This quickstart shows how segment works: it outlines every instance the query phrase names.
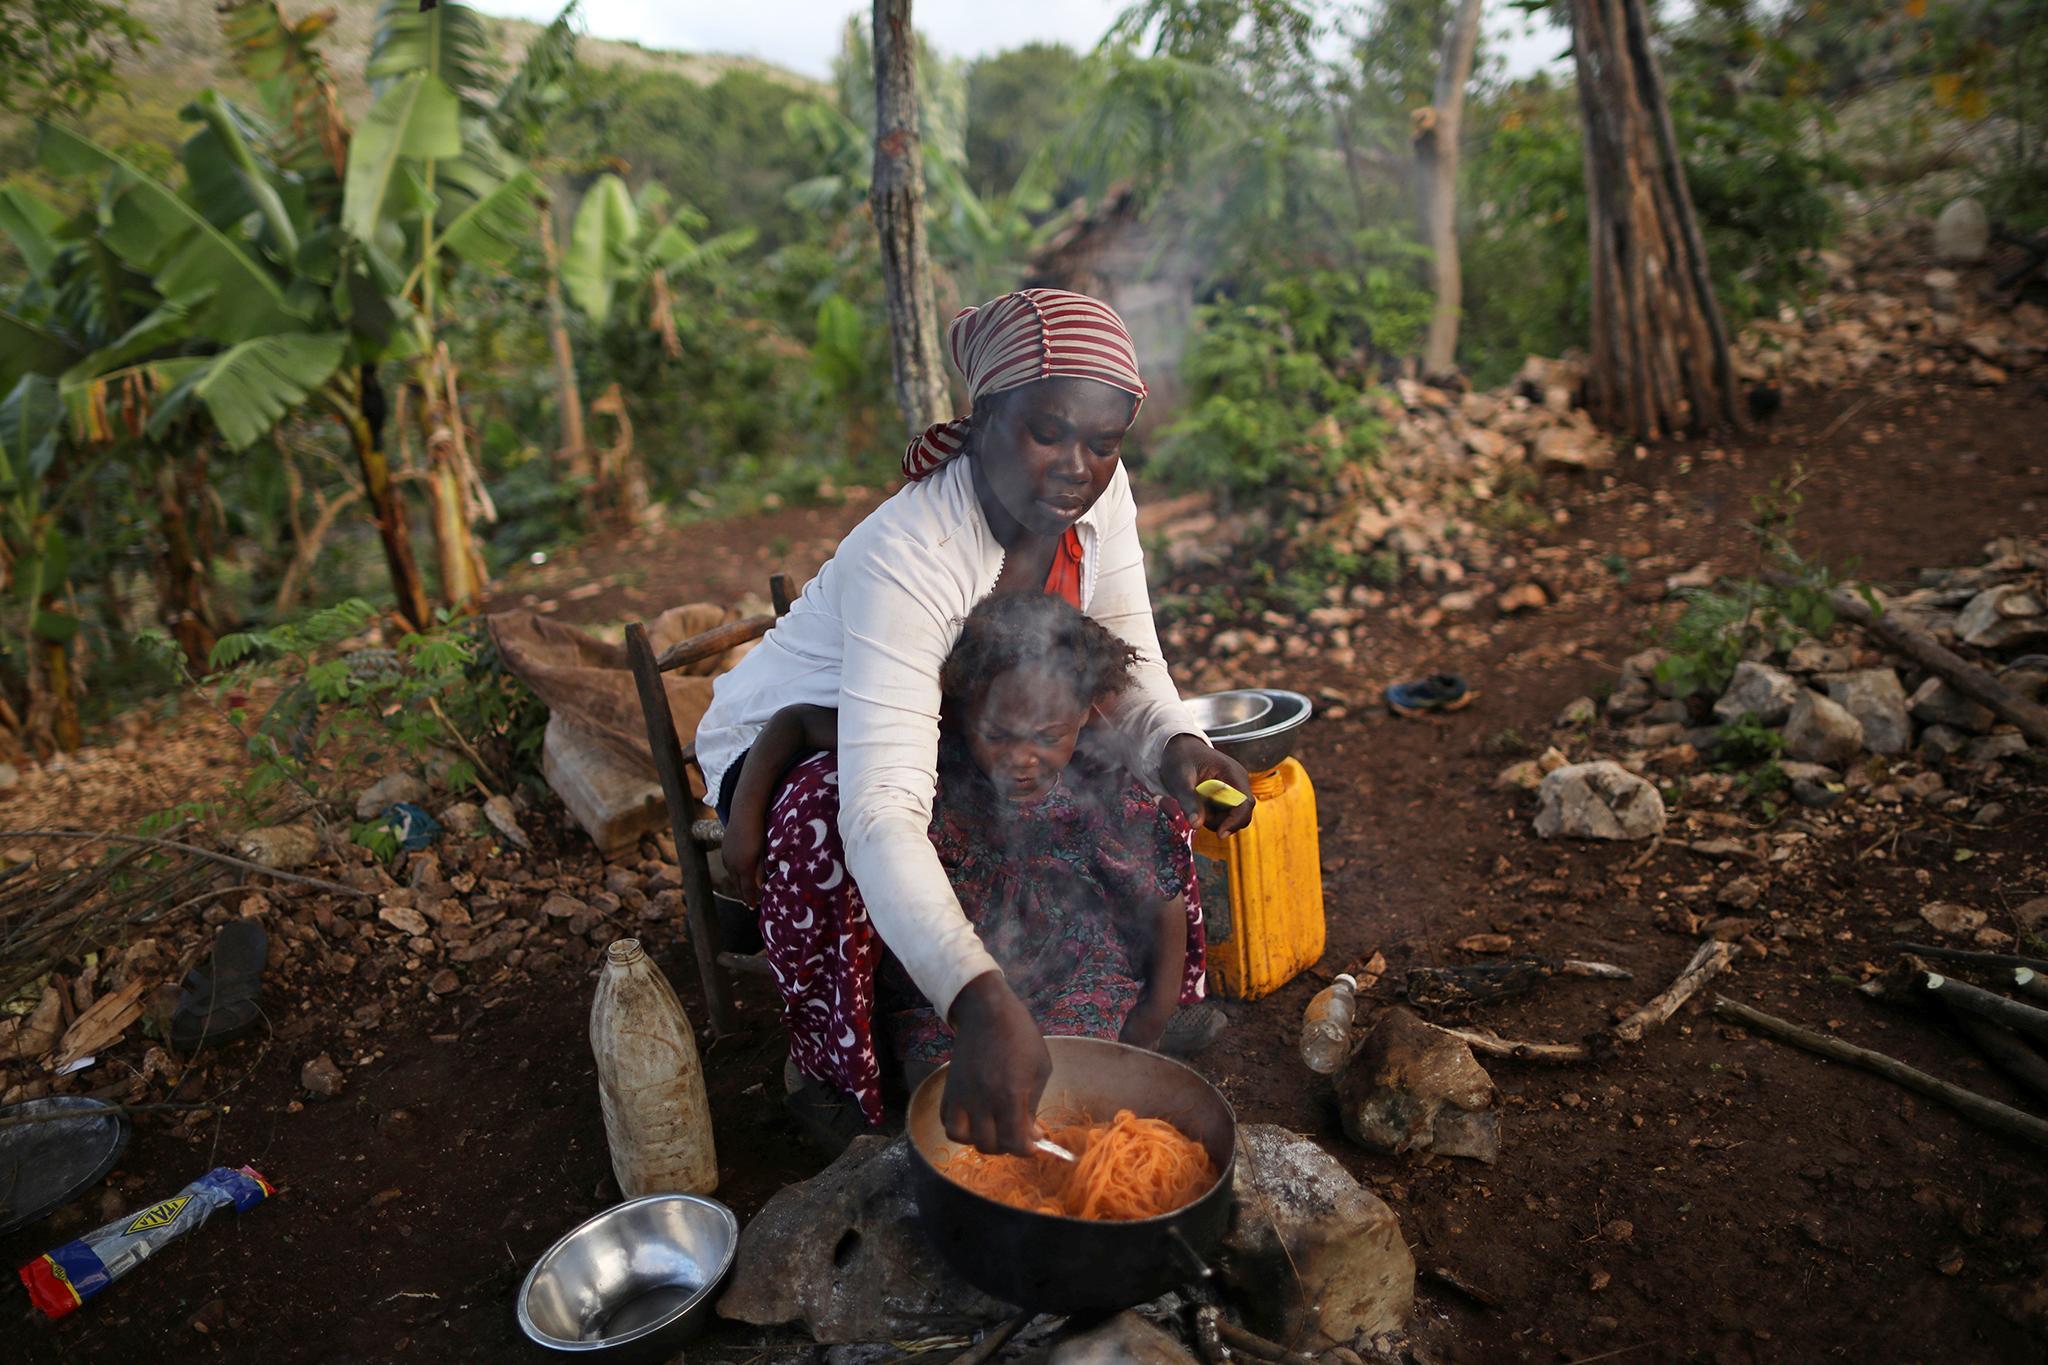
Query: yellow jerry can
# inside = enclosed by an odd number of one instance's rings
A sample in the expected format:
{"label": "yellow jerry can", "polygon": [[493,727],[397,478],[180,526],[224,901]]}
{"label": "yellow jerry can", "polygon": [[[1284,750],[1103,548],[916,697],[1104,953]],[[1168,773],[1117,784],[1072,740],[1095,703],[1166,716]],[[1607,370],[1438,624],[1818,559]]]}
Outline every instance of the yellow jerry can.
{"label": "yellow jerry can", "polygon": [[1198,877],[1211,934],[1227,922],[1227,937],[1209,939],[1208,956],[1213,988],[1226,997],[1250,1000],[1268,995],[1319,960],[1326,944],[1315,793],[1303,766],[1291,756],[1277,766],[1251,775],[1251,791],[1259,802],[1251,826],[1224,840],[1205,828],[1194,835]]}

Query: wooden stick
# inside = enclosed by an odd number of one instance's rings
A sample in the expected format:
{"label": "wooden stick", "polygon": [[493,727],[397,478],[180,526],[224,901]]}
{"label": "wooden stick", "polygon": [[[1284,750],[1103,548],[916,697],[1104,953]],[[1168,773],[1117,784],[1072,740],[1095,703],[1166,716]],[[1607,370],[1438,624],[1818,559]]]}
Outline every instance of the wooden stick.
{"label": "wooden stick", "polygon": [[1592,1049],[1582,1044],[1562,1044],[1504,1039],[1486,1031],[1435,1025],[1442,1031],[1463,1041],[1477,1053],[1505,1059],[1554,1064],[1577,1064],[1592,1061],[1594,1056]]}
{"label": "wooden stick", "polygon": [[1024,1310],[991,1329],[978,1341],[953,1358],[949,1365],[980,1365],[998,1353],[1009,1340],[1036,1316],[1035,1310]]}
{"label": "wooden stick", "polygon": [[1997,1067],[2039,1099],[2048,1100],[2048,1060],[2011,1030],[1980,1016],[1953,1007],[1951,1002],[1947,1012],[1961,1030],[1968,1035]]}
{"label": "wooden stick", "polygon": [[287,872],[243,859],[175,841],[108,832],[58,829],[0,831],[0,838],[58,838],[112,841],[183,852],[194,856],[292,883],[307,885],[338,894],[373,900],[372,893],[318,878]]}
{"label": "wooden stick", "polygon": [[1221,1340],[1226,1346],[1274,1365],[1316,1365],[1310,1356],[1287,1348],[1230,1321],[1219,1314],[1216,1319],[1216,1329]]}
{"label": "wooden stick", "polygon": [[2037,1039],[2048,1041],[2048,1012],[1934,972],[1922,972],[1918,983],[1921,988],[1951,1006],[2027,1034]]}
{"label": "wooden stick", "polygon": [[1602,962],[1574,959],[1565,959],[1559,965],[1558,974],[1597,979],[1634,980],[1634,973],[1616,965]]}
{"label": "wooden stick", "polygon": [[[1876,615],[1856,593],[1838,588],[1828,599],[1838,616],[1854,622],[1870,636],[1943,678],[1962,694],[1982,704],[2015,726],[2035,743],[2048,745],[2048,709],[2017,694],[1987,672],[1952,652],[1926,634],[1900,621],[1893,614]],[[1792,581],[1786,575],[1766,575],[1776,586],[1786,586]]]}
{"label": "wooden stick", "polygon": [[86,1110],[75,1109],[4,1118],[0,1118],[0,1129],[58,1121],[89,1121],[112,1116],[160,1112],[193,1111],[226,1112],[226,1106],[208,1102],[179,1103],[117,1104]]}
{"label": "wooden stick", "polygon": [[776,616],[753,616],[719,626],[673,644],[657,658],[655,665],[657,672],[665,672],[710,658],[765,635],[776,623]]}
{"label": "wooden stick", "polygon": [[1896,1083],[1937,1100],[1990,1129],[2048,1148],[2048,1122],[1926,1073],[1893,1058],[1805,1028],[1722,996],[1715,999],[1715,1014],[1821,1056],[1869,1070]]}
{"label": "wooden stick", "polygon": [[1895,942],[1890,946],[1897,951],[1931,959],[1995,967],[2028,968],[2038,972],[2048,972],[2048,960],[2027,957],[1904,942]]}
{"label": "wooden stick", "polygon": [[1220,1320],[1219,1310],[1212,1305],[1205,1305],[1197,1311],[1195,1320],[1197,1348],[1204,1365],[1225,1365],[1231,1358],[1230,1354],[1222,1344],[1218,1324]]}
{"label": "wooden stick", "polygon": [[1672,985],[1615,1027],[1614,1034],[1625,1042],[1639,1042],[1650,1028],[1667,1020],[1709,979],[1725,968],[1733,959],[1736,949],[1734,944],[1711,940],[1703,944]]}
{"label": "wooden stick", "polygon": [[2027,967],[2017,967],[2013,973],[2014,986],[2023,993],[2033,998],[2048,1001],[2048,980],[2033,968]]}

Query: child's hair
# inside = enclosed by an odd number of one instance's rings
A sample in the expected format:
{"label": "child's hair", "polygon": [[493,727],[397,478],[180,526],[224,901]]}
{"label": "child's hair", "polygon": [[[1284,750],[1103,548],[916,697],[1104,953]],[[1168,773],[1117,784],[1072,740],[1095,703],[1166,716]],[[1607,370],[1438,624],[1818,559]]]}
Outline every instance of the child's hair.
{"label": "child's hair", "polygon": [[1060,597],[1038,593],[1003,593],[984,598],[966,617],[957,641],[941,667],[940,679],[943,696],[950,709],[963,708],[980,686],[1001,673],[1032,665],[1072,679],[1077,698],[1091,706],[1130,687],[1139,652]]}

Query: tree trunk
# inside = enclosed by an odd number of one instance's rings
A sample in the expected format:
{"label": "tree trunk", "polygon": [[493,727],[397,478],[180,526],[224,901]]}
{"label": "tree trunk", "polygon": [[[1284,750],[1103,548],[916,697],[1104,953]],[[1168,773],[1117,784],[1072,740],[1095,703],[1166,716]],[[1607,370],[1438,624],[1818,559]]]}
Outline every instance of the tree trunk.
{"label": "tree trunk", "polygon": [[588,477],[588,450],[583,407],[559,276],[559,251],[553,224],[552,206],[544,201],[538,218],[545,270],[545,290],[549,336],[557,385],[561,430],[561,447],[556,456],[572,476]]}
{"label": "tree trunk", "polygon": [[420,366],[419,426],[427,454],[428,485],[442,601],[457,614],[471,612],[480,605],[485,577],[467,506],[467,471],[455,426],[462,416],[446,398],[446,374],[438,352]]}
{"label": "tree trunk", "polygon": [[1739,427],[1735,377],[1727,330],[1714,295],[1707,260],[1675,142],[1663,85],[1653,56],[1644,0],[1571,0],[1575,58],[1584,132],[1591,266],[1592,327],[1589,406],[1602,422],[1646,440],[1723,423]]}
{"label": "tree trunk", "polygon": [[1424,238],[1432,253],[1432,278],[1435,302],[1423,353],[1422,372],[1424,379],[1453,373],[1462,305],[1462,279],[1457,234],[1457,187],[1463,107],[1472,69],[1483,0],[1461,0],[1445,32],[1432,110],[1416,140]]}
{"label": "tree trunk", "polygon": [[165,548],[159,610],[161,621],[178,644],[195,676],[207,673],[217,633],[206,591],[211,553],[210,517],[207,506],[207,457],[203,446],[186,461],[167,453],[157,475],[160,522]]}
{"label": "tree trunk", "polygon": [[392,481],[389,461],[383,443],[387,410],[381,383],[372,364],[360,367],[356,405],[342,414],[359,459],[367,498],[380,535],[400,615],[416,629],[423,630],[432,622],[427,595],[411,545],[405,510]]}
{"label": "tree trunk", "polygon": [[924,182],[915,79],[915,36],[911,25],[909,0],[875,0],[873,13],[876,102],[875,145],[871,206],[880,244],[897,398],[907,429],[913,434],[946,417],[946,390],[924,220]]}

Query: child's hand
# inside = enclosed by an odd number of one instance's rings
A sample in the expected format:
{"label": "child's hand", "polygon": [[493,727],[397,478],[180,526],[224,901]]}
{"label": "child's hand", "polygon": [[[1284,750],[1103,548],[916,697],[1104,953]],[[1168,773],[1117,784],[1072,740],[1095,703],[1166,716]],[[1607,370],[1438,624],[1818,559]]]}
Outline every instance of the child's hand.
{"label": "child's hand", "polygon": [[765,822],[751,819],[735,809],[732,823],[726,827],[720,851],[721,859],[733,881],[737,898],[749,907],[758,905],[760,892],[760,873],[765,847]]}
{"label": "child's hand", "polygon": [[1127,1017],[1119,1033],[1119,1041],[1132,1046],[1155,1050],[1177,1005],[1171,998],[1148,996],[1142,998]]}

